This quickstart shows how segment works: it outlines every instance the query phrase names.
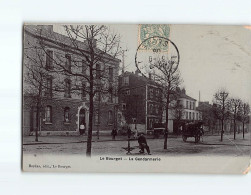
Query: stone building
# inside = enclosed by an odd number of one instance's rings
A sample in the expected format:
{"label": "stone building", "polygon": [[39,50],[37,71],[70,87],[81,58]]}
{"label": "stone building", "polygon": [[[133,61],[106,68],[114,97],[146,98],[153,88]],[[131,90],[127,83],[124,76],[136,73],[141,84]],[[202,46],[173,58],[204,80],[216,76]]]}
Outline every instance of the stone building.
{"label": "stone building", "polygon": [[[39,128],[38,130],[40,135],[79,135],[80,124],[83,123],[87,131],[89,127],[89,97],[83,89],[89,85],[83,80],[75,80],[72,77],[55,72],[53,68],[57,60],[71,70],[71,68],[79,68],[78,71],[88,75],[88,71],[85,65],[85,60],[80,52],[88,52],[88,48],[84,42],[76,41],[79,48],[75,48],[69,37],[53,31],[53,25],[29,25],[24,27],[24,47],[23,70],[24,77],[23,84],[23,135],[32,135],[36,130],[37,122],[39,122]],[[109,79],[109,84],[115,85],[114,89],[103,95],[95,95],[94,101],[93,132],[108,133],[117,125],[116,115],[117,111],[118,99],[114,90],[118,84],[118,71],[120,60],[119,60],[108,55],[104,57],[109,59],[109,64],[98,64],[96,68],[98,70],[98,65],[102,68],[106,69]],[[38,86],[32,86],[25,78],[29,69],[25,66],[33,63],[36,71],[41,70],[45,76],[42,86],[44,86],[42,93],[41,110],[39,115],[36,114],[37,110],[36,101]],[[38,61],[42,67],[35,67]],[[98,50],[94,40],[93,47]],[[82,88],[76,87],[81,83]],[[43,44],[43,49],[41,46],[41,41]],[[97,70],[96,76],[99,74]],[[63,90],[59,90],[60,86]]]}
{"label": "stone building", "polygon": [[151,78],[147,78],[139,73],[139,70],[134,73],[128,72],[122,73],[119,77],[119,88],[118,92],[119,96],[119,108],[122,112],[122,116],[118,118],[124,117],[125,123],[130,126],[133,131],[136,129],[141,132],[150,133],[153,129],[153,123],[162,123],[162,96],[161,89]]}
{"label": "stone building", "polygon": [[[179,134],[179,130],[183,128],[186,123],[200,121],[202,120],[202,112],[196,109],[196,99],[193,98],[187,95],[185,89],[180,90],[178,87],[176,92],[177,98],[177,100],[174,100],[171,104],[170,109],[168,112],[169,116],[168,129],[170,133]],[[165,122],[165,111],[163,117],[163,122]],[[176,109],[174,105],[178,105],[176,107]]]}

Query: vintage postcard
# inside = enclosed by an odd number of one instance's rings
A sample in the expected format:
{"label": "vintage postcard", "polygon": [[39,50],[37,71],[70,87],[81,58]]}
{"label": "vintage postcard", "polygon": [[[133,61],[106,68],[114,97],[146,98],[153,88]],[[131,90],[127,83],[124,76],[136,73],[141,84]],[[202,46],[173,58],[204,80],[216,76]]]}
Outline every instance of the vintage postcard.
{"label": "vintage postcard", "polygon": [[33,172],[74,172],[169,173],[197,173],[246,174],[250,167],[250,143],[251,63],[251,26],[203,25],[135,24],[25,24],[23,28],[23,52],[22,147],[22,170]]}

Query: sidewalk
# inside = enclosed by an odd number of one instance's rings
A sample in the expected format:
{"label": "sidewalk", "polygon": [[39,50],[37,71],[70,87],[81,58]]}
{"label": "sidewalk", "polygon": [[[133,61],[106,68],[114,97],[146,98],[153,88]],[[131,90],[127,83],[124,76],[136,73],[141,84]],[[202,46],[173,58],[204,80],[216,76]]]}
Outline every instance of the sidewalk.
{"label": "sidewalk", "polygon": [[242,138],[242,134],[236,134],[236,138],[234,141],[233,134],[224,134],[223,137],[223,141],[221,142],[220,140],[221,136],[219,135],[207,135],[203,136],[203,142],[201,139],[201,143],[205,144],[206,145],[239,145],[250,146],[251,144],[251,142],[250,133],[246,133],[248,134],[245,134],[245,139]]}
{"label": "sidewalk", "polygon": [[[23,145],[30,145],[51,144],[58,144],[79,143],[83,143],[87,141],[87,135],[83,135],[85,136],[44,136],[38,137],[38,142],[35,141],[35,136],[24,136],[23,139]],[[234,144],[249,145],[251,144],[250,133],[246,133],[244,141],[241,134],[237,134],[236,136],[236,140],[233,139],[233,135],[225,135],[223,136],[223,140],[221,143],[220,139],[220,135],[204,135],[200,142],[201,144],[210,145],[225,145]],[[98,140],[96,135],[93,135],[92,140],[92,142],[98,142],[119,141],[127,141],[127,136],[116,136],[116,140],[113,140],[111,136],[107,135],[101,135],[99,139]],[[178,136],[170,134],[169,135],[168,139],[173,139],[180,138],[181,140],[181,136],[182,135]],[[149,139],[154,139],[152,135],[147,135],[146,138]],[[194,138],[189,138],[188,141],[194,141]],[[157,139],[164,139],[162,135],[161,137]],[[135,140],[132,136],[131,140]]]}
{"label": "sidewalk", "polygon": [[[28,145],[47,144],[60,144],[75,143],[79,143],[86,142],[87,140],[87,135],[83,135],[85,136],[44,136],[38,137],[38,142],[35,141],[35,136],[24,136],[23,139],[23,145]],[[116,136],[116,140],[112,140],[112,138],[111,136],[107,136],[101,135],[98,140],[97,137],[98,136],[93,136],[92,139],[93,142],[115,141],[127,140],[127,137],[123,136]]]}
{"label": "sidewalk", "polygon": [[[80,143],[87,142],[87,135],[83,135],[85,136],[44,136],[38,137],[38,142],[35,141],[35,136],[23,136],[23,145],[30,145],[49,144],[61,144],[76,143]],[[92,138],[92,142],[98,142],[117,141],[127,141],[127,136],[116,136],[116,138],[114,141],[110,135],[100,135],[99,139],[98,140],[96,135],[93,135]],[[154,139],[152,135],[147,135],[146,138],[149,139]],[[173,135],[169,135],[169,138],[177,138],[177,136]],[[129,139],[131,140],[135,140],[133,137]],[[158,139],[163,139],[163,137],[161,137]]]}

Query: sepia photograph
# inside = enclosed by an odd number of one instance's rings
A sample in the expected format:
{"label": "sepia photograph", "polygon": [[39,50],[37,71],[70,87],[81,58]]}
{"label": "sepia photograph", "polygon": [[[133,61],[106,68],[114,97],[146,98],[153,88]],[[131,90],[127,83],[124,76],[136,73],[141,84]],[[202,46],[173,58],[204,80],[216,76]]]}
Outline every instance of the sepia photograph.
{"label": "sepia photograph", "polygon": [[212,0],[208,1],[194,0],[141,0],[137,1],[99,0],[52,0],[35,1],[31,0],[0,0],[0,7],[0,140],[0,194],[53,195],[85,194],[90,195],[132,195],[136,194],[149,195],[157,194],[184,195],[251,195],[250,159],[251,153],[251,12],[251,0]]}
{"label": "sepia photograph", "polygon": [[[194,161],[199,165],[208,159],[215,160],[214,172],[232,172],[245,173],[249,165],[250,155],[250,67],[249,63],[251,59],[250,55],[251,27],[247,26],[180,25],[156,24],[113,24],[24,24],[23,29],[23,102],[22,114],[23,118],[22,131],[23,171],[30,171],[96,171],[100,169],[89,169],[88,166],[98,167],[107,166],[103,163],[111,162],[111,168],[107,167],[107,171],[124,172],[171,172],[177,169],[169,165],[176,164],[181,158],[190,162]],[[217,161],[234,161],[228,168],[215,168]],[[142,169],[130,169],[129,161],[145,162],[137,165]],[[193,172],[193,167],[186,163],[186,172]],[[62,162],[62,159],[68,159],[65,164],[52,165],[53,162]],[[196,169],[196,172],[211,172],[211,170]],[[145,170],[143,166],[152,166],[151,170]],[[116,168],[112,167],[113,162],[117,164]],[[162,167],[155,167],[156,163]],[[236,170],[231,167],[236,165]]]}

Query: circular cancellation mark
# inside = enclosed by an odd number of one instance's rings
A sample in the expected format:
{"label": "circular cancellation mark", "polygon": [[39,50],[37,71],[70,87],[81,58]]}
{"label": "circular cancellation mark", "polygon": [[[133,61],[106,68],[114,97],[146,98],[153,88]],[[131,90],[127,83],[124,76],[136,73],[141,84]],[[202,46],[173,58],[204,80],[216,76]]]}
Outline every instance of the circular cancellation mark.
{"label": "circular cancellation mark", "polygon": [[165,69],[165,66],[170,66],[170,64],[173,66],[172,69],[177,69],[180,61],[180,58],[179,51],[176,45],[169,39],[164,37],[158,36],[152,36],[142,41],[138,47],[136,52],[135,59],[135,64],[137,68],[142,74],[143,76],[148,77],[148,74],[152,73],[157,74],[163,74],[163,69]]}

